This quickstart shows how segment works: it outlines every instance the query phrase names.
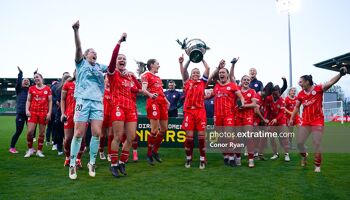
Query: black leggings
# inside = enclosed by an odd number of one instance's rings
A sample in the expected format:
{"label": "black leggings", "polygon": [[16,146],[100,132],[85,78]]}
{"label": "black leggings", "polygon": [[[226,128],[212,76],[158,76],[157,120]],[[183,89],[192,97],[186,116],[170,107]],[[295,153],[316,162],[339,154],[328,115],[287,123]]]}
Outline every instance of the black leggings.
{"label": "black leggings", "polygon": [[25,123],[27,123],[27,118],[26,114],[16,114],[16,131],[12,137],[11,143],[10,147],[13,148],[15,148],[16,142],[17,144],[18,139],[22,132],[24,127]]}
{"label": "black leggings", "polygon": [[55,120],[54,125],[55,138],[53,138],[53,139],[57,145],[57,149],[59,152],[63,152],[63,146],[64,130],[64,125],[61,121],[57,120]]}
{"label": "black leggings", "polygon": [[55,114],[52,114],[51,117],[51,121],[50,119],[47,125],[46,132],[46,142],[50,142],[51,134],[52,136],[52,140],[54,145],[55,144],[57,143],[55,139],[56,139],[56,129],[54,128],[55,124]]}

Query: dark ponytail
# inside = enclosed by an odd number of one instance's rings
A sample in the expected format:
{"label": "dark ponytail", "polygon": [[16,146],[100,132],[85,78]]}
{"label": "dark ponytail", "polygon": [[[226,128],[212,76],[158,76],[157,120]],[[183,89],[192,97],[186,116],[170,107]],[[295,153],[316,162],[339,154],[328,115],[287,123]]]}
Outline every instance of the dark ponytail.
{"label": "dark ponytail", "polygon": [[151,69],[151,65],[155,63],[156,61],[156,59],[149,59],[147,62],[147,64],[141,61],[137,61],[135,60],[138,66],[137,72],[139,76],[146,71],[146,68],[149,72]]}
{"label": "dark ponytail", "polygon": [[145,72],[146,70],[146,66],[147,64],[143,62],[139,61],[136,61],[135,59],[136,64],[137,62],[138,67],[137,72],[138,76],[139,76]]}
{"label": "dark ponytail", "polygon": [[312,80],[312,75],[304,75],[299,78],[302,78],[304,81],[308,81],[311,86],[314,85],[313,78]]}

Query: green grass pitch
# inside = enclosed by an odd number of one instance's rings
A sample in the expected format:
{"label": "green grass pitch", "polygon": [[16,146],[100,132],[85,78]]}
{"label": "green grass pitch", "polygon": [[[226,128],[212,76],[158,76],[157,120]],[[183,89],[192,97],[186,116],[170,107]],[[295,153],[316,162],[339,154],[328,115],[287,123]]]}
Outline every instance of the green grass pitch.
{"label": "green grass pitch", "polygon": [[64,156],[58,156],[56,151],[52,151],[44,145],[45,158],[31,157],[27,159],[23,158],[26,148],[26,129],[22,134],[16,147],[20,153],[15,155],[8,152],[11,137],[15,129],[15,117],[0,116],[0,200],[45,199],[157,199],[291,199],[349,199],[350,193],[350,154],[324,154],[323,159],[322,172],[318,174],[313,172],[313,154],[309,158],[309,164],[306,168],[299,167],[300,157],[295,153],[291,154],[292,161],[288,163],[283,162],[283,156],[278,161],[255,161],[256,167],[249,170],[246,159],[243,159],[242,166],[235,168],[224,166],[221,154],[208,154],[208,164],[206,170],[199,170],[198,165],[199,151],[195,148],[195,155],[194,166],[188,170],[184,166],[184,149],[164,148],[159,149],[165,162],[150,167],[145,160],[146,148],[139,148],[139,162],[127,164],[128,176],[116,179],[109,173],[109,162],[97,159],[96,178],[90,178],[86,166],[88,159],[88,154],[83,155],[83,169],[78,171],[78,179],[73,181],[68,178],[68,168],[63,167]]}

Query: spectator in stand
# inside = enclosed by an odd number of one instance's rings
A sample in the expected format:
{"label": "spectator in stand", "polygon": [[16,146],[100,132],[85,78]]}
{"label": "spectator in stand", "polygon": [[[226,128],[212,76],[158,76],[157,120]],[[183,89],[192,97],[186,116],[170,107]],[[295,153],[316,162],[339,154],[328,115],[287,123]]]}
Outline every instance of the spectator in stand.
{"label": "spectator in stand", "polygon": [[9,151],[11,153],[20,153],[16,150],[15,146],[17,142],[19,137],[23,131],[24,125],[27,121],[26,111],[25,109],[28,92],[29,86],[30,86],[30,82],[28,78],[23,79],[23,73],[21,69],[17,66],[19,73],[18,72],[18,77],[16,85],[16,131],[12,137],[11,143]]}
{"label": "spectator in stand", "polygon": [[164,93],[166,97],[170,103],[170,106],[168,112],[168,117],[178,117],[178,109],[182,107],[183,103],[183,93],[178,91],[175,89],[176,85],[174,81],[172,80],[171,79],[168,83],[168,90],[164,92]]}

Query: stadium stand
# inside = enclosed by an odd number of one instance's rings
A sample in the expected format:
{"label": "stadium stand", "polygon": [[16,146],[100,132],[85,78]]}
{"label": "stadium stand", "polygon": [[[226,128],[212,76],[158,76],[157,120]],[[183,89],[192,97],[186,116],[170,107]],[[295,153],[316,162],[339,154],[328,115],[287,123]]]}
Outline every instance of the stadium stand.
{"label": "stadium stand", "polygon": [[[16,101],[16,98],[15,87],[17,78],[0,78],[0,114],[15,114],[16,110],[15,99]],[[140,94],[137,97],[137,102],[138,114],[141,115],[146,115],[146,98],[144,95]],[[57,78],[45,78],[45,84],[50,85],[53,81],[57,81],[59,79]],[[182,88],[182,80],[174,80],[176,84],[176,89],[181,90]],[[169,79],[163,79],[162,82],[163,82],[164,90],[165,91],[167,87]],[[182,115],[182,109],[179,110],[181,117]]]}

